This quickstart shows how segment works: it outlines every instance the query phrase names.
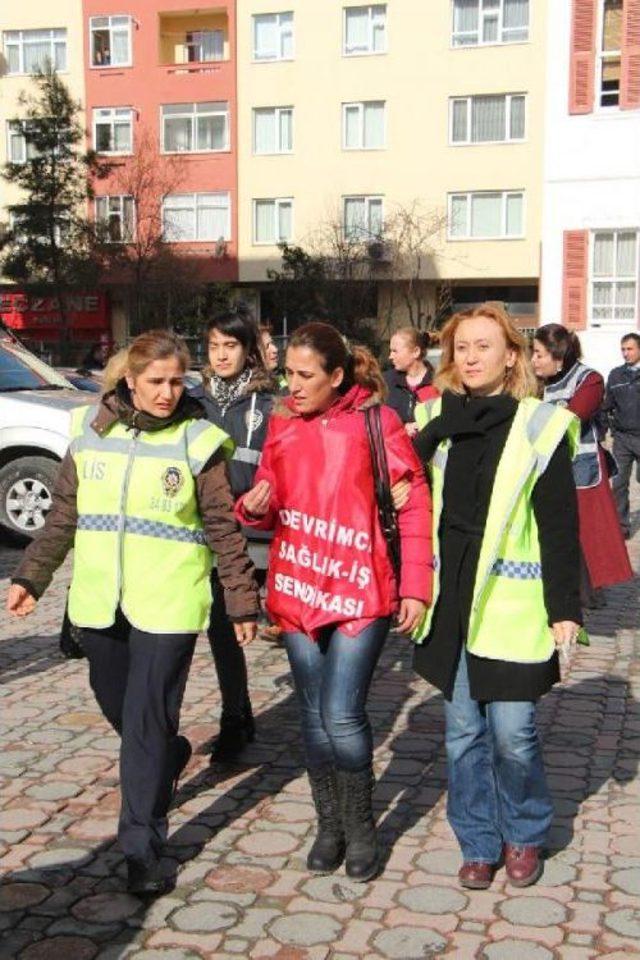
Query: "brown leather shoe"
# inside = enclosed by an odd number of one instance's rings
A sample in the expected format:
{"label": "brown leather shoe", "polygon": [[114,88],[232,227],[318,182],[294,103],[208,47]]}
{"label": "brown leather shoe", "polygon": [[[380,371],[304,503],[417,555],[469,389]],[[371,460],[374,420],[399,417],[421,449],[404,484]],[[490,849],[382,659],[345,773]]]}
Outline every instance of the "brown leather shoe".
{"label": "brown leather shoe", "polygon": [[461,886],[471,889],[486,889],[490,887],[496,869],[494,863],[473,861],[471,862],[464,862],[458,873],[458,878]]}
{"label": "brown leather shoe", "polygon": [[506,843],[505,848],[505,866],[507,875],[511,884],[516,887],[525,887],[535,884],[541,877],[543,870],[543,863],[540,857],[540,849],[535,846],[523,846]]}

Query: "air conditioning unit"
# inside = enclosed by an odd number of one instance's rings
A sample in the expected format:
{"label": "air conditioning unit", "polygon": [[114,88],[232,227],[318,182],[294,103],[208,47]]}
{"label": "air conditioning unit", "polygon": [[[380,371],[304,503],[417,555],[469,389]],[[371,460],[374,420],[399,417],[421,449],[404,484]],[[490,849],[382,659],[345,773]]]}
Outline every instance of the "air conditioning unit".
{"label": "air conditioning unit", "polygon": [[227,255],[227,242],[224,237],[219,237],[215,245],[214,251],[214,255],[216,259],[224,259]]}
{"label": "air conditioning unit", "polygon": [[379,263],[383,263],[387,264],[392,262],[393,256],[392,250],[389,244],[381,240],[376,240],[368,243],[367,248],[367,253],[368,257],[372,262]]}

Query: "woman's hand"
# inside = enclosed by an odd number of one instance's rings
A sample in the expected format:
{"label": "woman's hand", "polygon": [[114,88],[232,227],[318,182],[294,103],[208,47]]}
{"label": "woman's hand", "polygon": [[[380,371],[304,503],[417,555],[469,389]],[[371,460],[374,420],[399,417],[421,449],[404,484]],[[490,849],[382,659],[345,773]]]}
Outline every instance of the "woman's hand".
{"label": "woman's hand", "polygon": [[409,438],[413,439],[417,434],[419,432],[419,428],[417,422],[409,422],[404,425],[405,430],[409,437]]}
{"label": "woman's hand", "polygon": [[243,647],[251,643],[256,638],[257,632],[257,623],[254,621],[248,621],[242,622],[233,623],[234,632],[237,641],[240,646]]}
{"label": "woman's hand", "polygon": [[560,621],[552,624],[552,629],[555,645],[558,650],[565,661],[567,661],[570,648],[575,646],[580,629],[580,625],[572,621]]}
{"label": "woman's hand", "polygon": [[24,617],[32,613],[36,606],[37,601],[25,587],[19,584],[12,584],[9,588],[6,603],[6,608],[9,614],[20,617]]}
{"label": "woman's hand", "polygon": [[395,511],[399,511],[405,506],[409,499],[411,490],[411,485],[410,480],[402,479],[391,487],[391,493]]}
{"label": "woman's hand", "polygon": [[242,502],[243,510],[250,516],[256,517],[261,517],[266,515],[268,511],[271,497],[271,486],[267,480],[261,480],[250,490],[244,496]]}
{"label": "woman's hand", "polygon": [[427,609],[426,604],[422,601],[411,598],[401,598],[396,629],[400,632],[406,634],[412,633],[420,623]]}

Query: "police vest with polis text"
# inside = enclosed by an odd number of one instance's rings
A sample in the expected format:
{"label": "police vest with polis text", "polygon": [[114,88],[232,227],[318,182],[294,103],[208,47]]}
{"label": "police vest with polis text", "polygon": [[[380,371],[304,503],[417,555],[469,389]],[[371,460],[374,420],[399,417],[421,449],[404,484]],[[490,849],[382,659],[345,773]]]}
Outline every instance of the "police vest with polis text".
{"label": "police vest with polis text", "polygon": [[73,574],[69,598],[69,613],[72,623],[81,627],[103,628],[112,625],[118,605],[132,625],[147,632],[163,634],[198,632],[207,626],[211,601],[209,578],[213,557],[206,543],[196,495],[196,477],[215,452],[222,447],[230,454],[234,446],[223,431],[204,420],[188,419],[155,432],[133,430],[118,421],[100,437],[91,427],[96,408],[83,406],[72,412],[70,451],[76,466],[78,480],[77,501],[78,518],[74,544]]}
{"label": "police vest with polis text", "polygon": [[[546,662],[555,649],[544,601],[539,535],[531,501],[533,487],[546,468],[556,448],[566,434],[574,456],[578,446],[580,429],[578,419],[570,412],[532,398],[526,398],[520,401],[497,468],[477,568],[466,642],[467,649],[476,656],[522,663]],[[439,532],[443,503],[444,480],[450,440],[446,439],[439,444],[430,463],[433,507],[434,583],[433,602],[413,639],[421,644],[428,635],[439,592]],[[416,407],[416,419],[420,429],[440,414],[442,401],[437,399]]]}

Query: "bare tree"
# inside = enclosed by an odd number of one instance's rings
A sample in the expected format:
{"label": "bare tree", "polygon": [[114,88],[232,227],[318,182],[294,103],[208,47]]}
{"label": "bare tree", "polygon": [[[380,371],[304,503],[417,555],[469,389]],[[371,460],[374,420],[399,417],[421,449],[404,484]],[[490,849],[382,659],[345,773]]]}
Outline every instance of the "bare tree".
{"label": "bare tree", "polygon": [[135,222],[121,224],[120,231],[114,238],[108,223],[96,225],[103,244],[104,267],[112,282],[122,283],[130,292],[132,326],[136,330],[142,329],[148,320],[151,324],[170,323],[175,305],[196,292],[201,283],[198,263],[192,258],[178,254],[164,241],[162,212],[163,202],[167,196],[180,190],[185,178],[184,165],[179,157],[160,155],[156,139],[149,127],[145,127],[138,138],[135,155],[114,170],[110,186],[111,193],[132,198]]}

